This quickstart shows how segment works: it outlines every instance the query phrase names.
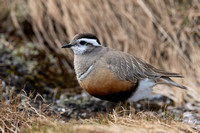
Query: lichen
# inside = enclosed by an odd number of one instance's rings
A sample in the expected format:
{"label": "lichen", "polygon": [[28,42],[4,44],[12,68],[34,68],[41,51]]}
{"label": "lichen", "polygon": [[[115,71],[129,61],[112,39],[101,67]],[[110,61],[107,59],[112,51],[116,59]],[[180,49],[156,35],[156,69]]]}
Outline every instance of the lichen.
{"label": "lichen", "polygon": [[31,42],[19,42],[14,48],[12,47],[6,48],[5,42],[7,44],[5,36],[1,35],[0,36],[0,56],[0,64],[1,62],[5,63],[6,67],[3,67],[2,70],[5,73],[3,74],[0,73],[0,78],[2,78],[8,83],[10,83],[17,87],[20,91],[24,85],[26,86],[26,90],[30,91],[34,91],[42,93],[50,90],[48,89],[51,88],[59,88],[58,91],[58,95],[62,89],[69,88],[73,87],[77,85],[77,83],[75,79],[75,76],[66,72],[60,71],[62,70],[56,71],[59,69],[57,64],[59,64],[58,61],[57,57],[52,53],[47,55],[46,52],[40,49],[38,44]]}

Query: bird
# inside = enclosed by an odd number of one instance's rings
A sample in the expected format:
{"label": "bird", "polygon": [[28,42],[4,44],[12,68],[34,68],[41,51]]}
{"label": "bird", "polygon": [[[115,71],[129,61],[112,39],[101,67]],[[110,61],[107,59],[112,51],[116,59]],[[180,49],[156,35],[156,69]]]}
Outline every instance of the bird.
{"label": "bird", "polygon": [[152,93],[154,86],[160,84],[164,84],[186,89],[186,87],[178,84],[171,79],[173,77],[182,78],[183,76],[177,73],[167,72],[163,70],[158,69],[147,63],[141,59],[133,55],[120,51],[106,47],[102,46],[102,45],[96,35],[91,33],[79,33],[74,36],[71,42],[62,46],[62,48],[71,48],[74,54],[74,67],[77,80],[81,87],[87,92],[91,95],[100,99],[109,101],[114,102],[122,102],[129,101],[136,102],[143,99],[148,98]]}

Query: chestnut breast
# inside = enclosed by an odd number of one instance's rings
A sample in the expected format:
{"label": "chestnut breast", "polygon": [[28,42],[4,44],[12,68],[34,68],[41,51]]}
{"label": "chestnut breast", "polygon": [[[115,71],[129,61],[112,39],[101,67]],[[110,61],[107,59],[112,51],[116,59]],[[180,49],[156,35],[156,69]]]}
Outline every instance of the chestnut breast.
{"label": "chestnut breast", "polygon": [[82,88],[84,89],[90,94],[101,99],[115,102],[128,100],[127,99],[134,93],[136,86],[137,88],[137,83],[133,83],[129,81],[123,80],[122,80],[115,74],[108,69],[108,67],[103,65],[105,63],[96,63],[90,73],[82,80],[80,81],[79,82]]}

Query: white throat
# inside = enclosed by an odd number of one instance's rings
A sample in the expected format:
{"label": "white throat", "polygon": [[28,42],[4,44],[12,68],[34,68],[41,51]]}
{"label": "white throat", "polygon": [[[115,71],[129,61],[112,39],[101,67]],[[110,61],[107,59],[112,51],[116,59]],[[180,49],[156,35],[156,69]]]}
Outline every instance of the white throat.
{"label": "white throat", "polygon": [[73,50],[74,54],[78,55],[82,55],[83,54],[88,50],[88,46],[83,46],[85,45],[81,46],[72,46],[71,49]]}

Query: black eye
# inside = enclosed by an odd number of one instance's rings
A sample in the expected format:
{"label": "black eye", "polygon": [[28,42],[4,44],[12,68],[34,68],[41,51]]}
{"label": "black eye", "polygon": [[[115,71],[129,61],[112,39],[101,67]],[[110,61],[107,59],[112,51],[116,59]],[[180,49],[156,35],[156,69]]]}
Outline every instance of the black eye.
{"label": "black eye", "polygon": [[86,44],[86,42],[84,41],[80,41],[81,46],[82,45]]}

